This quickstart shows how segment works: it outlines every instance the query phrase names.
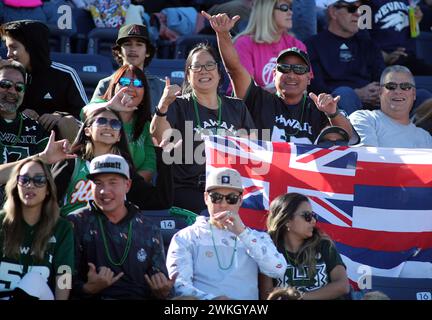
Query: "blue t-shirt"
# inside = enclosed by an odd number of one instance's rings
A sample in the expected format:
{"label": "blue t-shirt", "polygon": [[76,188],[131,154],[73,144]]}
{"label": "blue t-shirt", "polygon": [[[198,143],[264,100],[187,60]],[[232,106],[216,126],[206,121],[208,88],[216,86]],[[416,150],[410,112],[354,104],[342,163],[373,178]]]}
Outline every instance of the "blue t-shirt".
{"label": "blue t-shirt", "polygon": [[395,50],[399,47],[404,47],[407,53],[415,55],[415,39],[411,38],[410,34],[408,12],[409,4],[408,0],[399,0],[395,1],[389,0],[371,0],[368,4],[372,9],[372,29],[370,33],[375,43],[380,46],[381,49],[389,53]]}

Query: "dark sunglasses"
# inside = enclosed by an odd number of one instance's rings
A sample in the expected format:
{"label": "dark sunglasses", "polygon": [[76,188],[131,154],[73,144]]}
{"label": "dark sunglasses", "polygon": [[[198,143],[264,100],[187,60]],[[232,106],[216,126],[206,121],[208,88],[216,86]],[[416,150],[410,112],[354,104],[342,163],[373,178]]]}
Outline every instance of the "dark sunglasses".
{"label": "dark sunglasses", "polygon": [[32,181],[34,186],[40,188],[46,185],[47,184],[47,180],[46,176],[42,175],[38,175],[32,178],[30,176],[26,175],[18,175],[17,179],[17,183],[22,186],[28,186]]}
{"label": "dark sunglasses", "polygon": [[226,202],[231,205],[237,204],[240,198],[241,194],[231,193],[225,195],[215,192],[209,194],[212,203],[217,204],[221,203],[224,198],[225,198]]}
{"label": "dark sunglasses", "polygon": [[139,88],[143,87],[143,82],[139,79],[133,79],[125,77],[121,77],[118,82],[122,87],[130,86],[131,82],[133,85],[133,86]]}
{"label": "dark sunglasses", "polygon": [[396,90],[399,85],[399,88],[404,91],[407,91],[415,87],[416,86],[408,82],[400,83],[399,84],[394,82],[390,82],[383,85],[383,87],[384,87],[388,90],[392,91]]}
{"label": "dark sunglasses", "polygon": [[300,216],[302,216],[306,222],[311,222],[313,218],[316,222],[318,220],[318,216],[315,212],[311,211],[305,211],[301,213]]}
{"label": "dark sunglasses", "polygon": [[360,6],[352,4],[348,5],[335,5],[334,7],[338,9],[346,8],[348,13],[352,14],[357,12],[357,11]]}
{"label": "dark sunglasses", "polygon": [[189,68],[191,70],[194,72],[201,72],[202,68],[204,67],[206,71],[212,71],[216,69],[217,65],[217,63],[215,62],[209,62],[203,65],[198,64],[190,65]]}
{"label": "dark sunglasses", "polygon": [[325,148],[329,148],[335,146],[348,146],[349,142],[345,140],[327,140],[320,142],[316,145],[319,147]]}
{"label": "dark sunglasses", "polygon": [[18,93],[21,93],[25,91],[25,84],[23,83],[15,83],[9,80],[3,79],[4,80],[0,80],[0,88],[5,89],[9,89],[13,86]]}
{"label": "dark sunglasses", "polygon": [[309,72],[309,67],[304,65],[294,64],[277,64],[277,71],[278,71],[285,74],[291,72],[292,70],[295,74],[299,75],[302,75],[308,72]]}
{"label": "dark sunglasses", "polygon": [[103,117],[100,117],[96,118],[92,124],[93,124],[96,126],[105,126],[109,124],[112,129],[116,131],[119,131],[122,127],[122,123],[120,120],[116,119],[110,119]]}
{"label": "dark sunglasses", "polygon": [[275,5],[274,9],[279,10],[283,12],[287,12],[288,10],[292,10],[292,5],[291,5],[284,3],[282,4],[278,5],[280,6]]}

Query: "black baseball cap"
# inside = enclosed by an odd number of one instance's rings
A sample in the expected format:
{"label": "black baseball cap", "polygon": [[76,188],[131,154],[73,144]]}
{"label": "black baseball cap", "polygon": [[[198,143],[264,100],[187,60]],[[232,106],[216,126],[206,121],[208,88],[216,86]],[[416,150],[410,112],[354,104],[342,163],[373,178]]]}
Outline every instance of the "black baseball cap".
{"label": "black baseball cap", "polygon": [[334,133],[338,134],[342,137],[342,141],[345,141],[347,146],[350,140],[350,139],[349,135],[347,131],[341,127],[335,126],[328,126],[321,131],[314,144],[318,145],[321,143],[328,141],[328,140],[324,139],[327,134]]}
{"label": "black baseball cap", "polygon": [[128,24],[122,26],[119,30],[117,39],[116,44],[120,46],[127,40],[131,38],[135,38],[142,39],[146,44],[146,49],[149,56],[145,60],[145,67],[149,64],[153,57],[155,53],[155,48],[151,42],[147,28],[145,25],[137,24]]}
{"label": "black baseball cap", "polygon": [[307,65],[310,69],[310,62],[308,54],[304,51],[296,47],[291,47],[280,52],[277,58],[276,62],[279,63],[285,57],[289,55],[295,55],[301,58]]}

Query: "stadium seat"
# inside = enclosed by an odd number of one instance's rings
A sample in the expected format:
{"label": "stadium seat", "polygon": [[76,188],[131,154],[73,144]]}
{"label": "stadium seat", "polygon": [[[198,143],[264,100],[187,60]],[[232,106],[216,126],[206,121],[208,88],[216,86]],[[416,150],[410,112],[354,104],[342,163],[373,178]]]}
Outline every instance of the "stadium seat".
{"label": "stadium seat", "polygon": [[201,43],[207,43],[213,47],[217,51],[218,49],[216,36],[212,35],[202,35],[199,34],[195,35],[182,36],[177,39],[175,45],[175,50],[174,59],[186,59],[190,51],[196,44]]}
{"label": "stadium seat", "polygon": [[146,69],[150,74],[157,76],[163,80],[166,76],[170,77],[171,83],[175,83],[179,85],[183,84],[184,77],[185,59],[156,59],[154,58]]}
{"label": "stadium seat", "polygon": [[432,300],[432,279],[410,278],[395,278],[376,276],[372,276],[372,291],[380,291],[384,293],[392,300]]}
{"label": "stadium seat", "polygon": [[56,26],[50,25],[48,25],[50,34],[49,39],[50,51],[55,52],[71,53],[71,38],[75,33],[74,31],[66,29],[60,29]]}
{"label": "stadium seat", "polygon": [[87,95],[89,99],[90,99],[100,79],[104,78],[112,74],[113,72],[112,64],[110,59],[104,56],[99,55],[83,54],[75,53],[77,54],[69,54],[53,52],[51,54],[51,59],[54,61],[65,64],[74,68],[77,72],[84,86]]}
{"label": "stadium seat", "polygon": [[426,32],[422,31],[419,36],[416,40],[416,54],[418,58],[423,59],[430,64],[432,64],[432,32]]}
{"label": "stadium seat", "polygon": [[182,217],[172,215],[170,210],[155,210],[153,211],[149,210],[145,210],[145,216],[155,224],[161,229],[162,236],[166,253],[170,243],[171,239],[175,233],[179,231],[179,230],[188,226],[186,219]]}
{"label": "stadium seat", "polygon": [[73,19],[76,24],[76,28],[77,32],[72,38],[75,43],[75,52],[80,53],[85,53],[87,50],[87,44],[88,40],[87,36],[90,32],[92,30],[96,27],[90,12],[87,10],[79,8],[73,8],[72,11]]}
{"label": "stadium seat", "polygon": [[414,78],[416,86],[416,88],[421,88],[426,89],[432,92],[432,75],[430,76],[415,76]]}
{"label": "stadium seat", "polygon": [[88,36],[88,44],[87,53],[92,54],[98,54],[103,55],[110,58],[115,68],[117,64],[112,56],[112,48],[115,44],[116,38],[117,40],[118,29],[114,28],[96,28],[91,30]]}

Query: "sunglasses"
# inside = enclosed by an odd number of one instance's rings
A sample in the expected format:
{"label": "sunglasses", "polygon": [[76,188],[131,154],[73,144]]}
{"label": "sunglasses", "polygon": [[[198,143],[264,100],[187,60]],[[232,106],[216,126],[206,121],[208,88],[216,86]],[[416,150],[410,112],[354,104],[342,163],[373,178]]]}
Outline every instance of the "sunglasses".
{"label": "sunglasses", "polygon": [[189,66],[189,69],[193,71],[194,73],[199,72],[201,72],[202,68],[204,67],[206,71],[212,71],[216,69],[217,65],[217,63],[215,62],[209,62],[203,65],[197,64]]}
{"label": "sunglasses", "polygon": [[404,91],[407,91],[415,87],[416,86],[408,82],[400,83],[399,84],[394,82],[390,82],[383,85],[383,87],[384,87],[388,90],[392,91],[396,90],[399,85],[399,88]]}
{"label": "sunglasses", "polygon": [[316,145],[319,147],[325,148],[329,148],[335,146],[348,146],[349,142],[345,140],[327,140],[320,142]]}
{"label": "sunglasses", "polygon": [[316,222],[318,220],[318,216],[315,212],[311,211],[305,211],[301,213],[300,216],[302,216],[306,222],[311,222],[313,218]]}
{"label": "sunglasses", "polygon": [[32,181],[34,186],[40,188],[46,185],[47,184],[47,180],[46,176],[42,175],[38,175],[32,178],[30,176],[26,175],[18,175],[17,179],[17,183],[22,186],[28,186]]}
{"label": "sunglasses", "polygon": [[335,5],[334,7],[338,9],[346,8],[348,13],[352,14],[357,12],[357,11],[359,7],[359,6],[352,4],[350,5]]}
{"label": "sunglasses", "polygon": [[212,203],[216,204],[220,204],[225,197],[226,202],[231,205],[237,204],[240,198],[241,194],[231,193],[225,195],[215,192],[209,194]]}
{"label": "sunglasses", "polygon": [[92,124],[93,125],[97,127],[100,126],[105,126],[109,124],[112,129],[116,131],[120,131],[122,127],[122,123],[120,120],[116,119],[110,119],[103,117],[97,117]]}
{"label": "sunglasses", "polygon": [[278,71],[285,74],[291,72],[292,70],[295,74],[299,75],[302,75],[308,72],[309,72],[309,67],[304,65],[294,64],[277,64],[277,71]]}
{"label": "sunglasses", "polygon": [[25,91],[25,84],[23,83],[15,83],[9,80],[3,79],[4,80],[0,80],[0,88],[8,90],[9,89],[13,86],[18,93],[21,93]]}
{"label": "sunglasses", "polygon": [[282,4],[278,5],[280,6],[275,5],[274,9],[277,10],[279,10],[283,12],[288,12],[286,11],[292,10],[292,5],[284,3]]}
{"label": "sunglasses", "polygon": [[133,79],[125,77],[121,77],[118,82],[122,87],[130,86],[131,82],[132,83],[134,87],[141,88],[143,87],[143,82],[139,79]]}

